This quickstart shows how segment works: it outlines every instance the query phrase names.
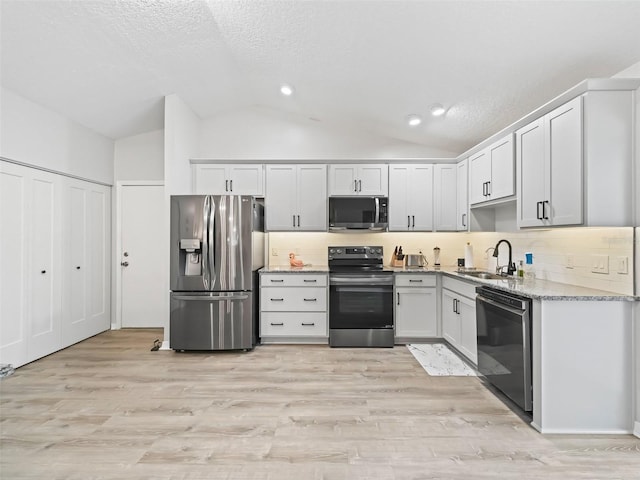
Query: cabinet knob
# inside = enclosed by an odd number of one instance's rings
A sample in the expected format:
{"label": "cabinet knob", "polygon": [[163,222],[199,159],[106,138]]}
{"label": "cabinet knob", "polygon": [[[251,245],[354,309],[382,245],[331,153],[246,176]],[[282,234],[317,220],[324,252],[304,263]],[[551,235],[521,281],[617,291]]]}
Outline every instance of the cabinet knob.
{"label": "cabinet knob", "polygon": [[76,270],[80,270],[82,268],[80,266],[76,266]]}
{"label": "cabinet knob", "polygon": [[41,274],[46,274],[46,270],[41,270]]}

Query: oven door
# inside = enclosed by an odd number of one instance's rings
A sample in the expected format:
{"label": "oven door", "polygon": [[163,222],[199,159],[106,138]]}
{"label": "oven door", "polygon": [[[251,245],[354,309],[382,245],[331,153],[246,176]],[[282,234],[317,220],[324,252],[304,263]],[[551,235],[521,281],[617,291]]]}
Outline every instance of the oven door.
{"label": "oven door", "polygon": [[331,329],[393,329],[393,274],[379,273],[364,273],[360,274],[330,274],[330,299],[329,304],[330,308],[329,321]]}

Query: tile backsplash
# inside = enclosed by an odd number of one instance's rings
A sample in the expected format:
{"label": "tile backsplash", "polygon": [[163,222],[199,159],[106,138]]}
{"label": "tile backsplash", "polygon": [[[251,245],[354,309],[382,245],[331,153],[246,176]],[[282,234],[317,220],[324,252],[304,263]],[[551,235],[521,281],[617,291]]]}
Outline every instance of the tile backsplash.
{"label": "tile backsplash", "polygon": [[[442,266],[457,266],[457,258],[463,258],[466,242],[473,246],[475,268],[495,271],[496,263],[492,249],[500,239],[507,239],[513,245],[513,261],[523,260],[526,252],[533,252],[533,265],[537,278],[626,294],[634,294],[634,227],[589,228],[582,227],[505,233],[495,232],[396,232],[376,233],[270,232],[267,237],[267,259],[270,266],[289,265],[288,253],[292,252],[306,264],[327,265],[327,247],[345,245],[383,245],[385,254],[385,263],[389,265],[394,247],[402,245],[404,253],[423,253],[431,266],[434,261],[433,247],[440,247],[440,262]],[[603,261],[608,261],[608,273],[593,273],[593,261]],[[507,265],[508,249],[504,244],[500,246],[499,265]],[[625,264],[627,273],[622,273]]]}

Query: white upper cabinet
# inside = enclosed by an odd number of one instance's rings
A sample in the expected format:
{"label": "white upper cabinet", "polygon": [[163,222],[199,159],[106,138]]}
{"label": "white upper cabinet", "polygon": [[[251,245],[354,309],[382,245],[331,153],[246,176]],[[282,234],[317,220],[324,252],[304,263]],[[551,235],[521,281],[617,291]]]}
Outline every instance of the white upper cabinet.
{"label": "white upper cabinet", "polygon": [[347,165],[338,164],[329,166],[329,196],[384,196],[388,195],[389,189],[389,169],[387,165],[365,165],[367,164]]}
{"label": "white upper cabinet", "polygon": [[514,158],[513,135],[509,134],[503,138],[469,158],[470,172],[469,186],[470,204],[475,204],[511,196],[515,194],[515,163]]}
{"label": "white upper cabinet", "polygon": [[198,194],[225,195],[251,195],[260,197],[264,195],[263,176],[263,165],[259,164],[195,164],[192,171],[193,177],[193,193]]}
{"label": "white upper cabinet", "polygon": [[456,220],[456,230],[461,231],[468,231],[469,217],[468,213],[469,209],[468,192],[468,160],[466,159],[456,165],[457,170],[456,177],[457,187],[456,191],[457,195],[456,200],[457,205],[456,210],[457,217]]}
{"label": "white upper cabinet", "polygon": [[433,179],[434,165],[389,165],[389,231],[433,231]]}
{"label": "white upper cabinet", "polygon": [[568,225],[623,226],[632,224],[632,187],[633,103],[631,93],[622,91],[595,91],[579,96],[518,130],[516,134],[517,177],[518,186],[517,219],[519,227],[561,226]]}
{"label": "white upper cabinet", "polygon": [[434,166],[434,186],[435,208],[435,230],[440,231],[457,231],[457,221],[458,217],[457,212],[457,164],[438,164]]}
{"label": "white upper cabinet", "polygon": [[285,165],[267,165],[266,170],[266,186],[265,207],[266,227],[267,231],[327,231],[327,190],[326,165],[317,165],[309,164],[297,165],[287,164]]}

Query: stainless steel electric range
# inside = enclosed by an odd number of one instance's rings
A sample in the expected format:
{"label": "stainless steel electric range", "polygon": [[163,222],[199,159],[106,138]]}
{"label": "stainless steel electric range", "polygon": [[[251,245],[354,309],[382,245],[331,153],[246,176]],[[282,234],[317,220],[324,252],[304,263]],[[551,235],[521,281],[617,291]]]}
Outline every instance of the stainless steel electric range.
{"label": "stainless steel electric range", "polygon": [[329,308],[329,343],[331,347],[394,347],[393,297],[393,275],[391,271],[383,271],[383,246],[337,246],[328,248],[329,280],[330,289]]}

